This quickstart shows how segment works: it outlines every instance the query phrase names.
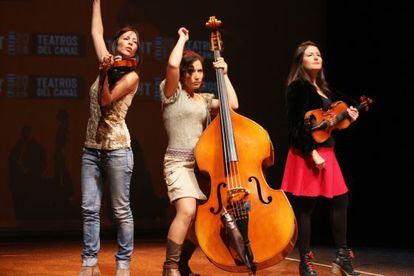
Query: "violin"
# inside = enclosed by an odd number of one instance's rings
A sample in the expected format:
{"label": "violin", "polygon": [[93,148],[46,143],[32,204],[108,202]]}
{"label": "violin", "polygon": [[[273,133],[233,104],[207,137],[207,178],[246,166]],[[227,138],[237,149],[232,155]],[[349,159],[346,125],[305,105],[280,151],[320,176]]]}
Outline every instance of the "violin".
{"label": "violin", "polygon": [[[294,213],[286,196],[283,191],[272,189],[267,183],[263,169],[274,164],[274,150],[268,134],[265,129],[255,122],[237,113],[229,107],[223,68],[215,68],[220,106],[219,112],[201,135],[194,150],[195,157],[199,170],[210,178],[210,192],[208,200],[203,204],[198,206],[195,222],[195,230],[198,242],[201,249],[212,263],[221,269],[232,272],[250,272],[254,274],[257,270],[269,267],[283,260],[293,248],[296,240],[297,232]],[[214,53],[215,60],[221,57],[222,44],[219,29],[221,22],[212,16],[206,25],[211,30],[211,49]]]}
{"label": "violin", "polygon": [[120,56],[116,56],[111,64],[104,64],[102,61],[99,65],[99,72],[98,95],[98,99],[102,99],[102,91],[105,79],[108,74],[108,80],[110,88],[125,74],[133,70],[138,66],[138,62],[135,58],[125,59],[119,59]]}
{"label": "violin", "polygon": [[[120,59],[114,58],[113,62],[110,64],[105,66],[105,65],[102,61],[99,65],[99,70],[109,70],[113,68],[124,67],[134,68],[137,67],[138,62],[137,61],[135,58],[125,59]],[[120,56],[115,56],[118,57]]]}
{"label": "violin", "polygon": [[[326,141],[331,135],[332,131],[337,129],[341,130],[347,128],[352,122],[347,110],[348,109],[348,105],[342,101],[339,101],[332,103],[330,109],[324,112],[322,109],[317,109],[308,111],[305,115],[305,128],[311,132],[312,137],[316,143],[322,143]],[[358,111],[362,109],[368,110],[368,105],[374,101],[366,96],[361,96],[359,105],[355,107]]]}

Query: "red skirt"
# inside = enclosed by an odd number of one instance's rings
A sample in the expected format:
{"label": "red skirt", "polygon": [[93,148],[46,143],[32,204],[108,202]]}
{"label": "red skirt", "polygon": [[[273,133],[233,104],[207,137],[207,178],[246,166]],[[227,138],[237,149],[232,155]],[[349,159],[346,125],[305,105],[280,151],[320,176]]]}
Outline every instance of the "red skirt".
{"label": "red skirt", "polygon": [[305,156],[298,150],[291,147],[289,151],[285,168],[281,189],[297,196],[311,196],[309,197],[323,196],[329,198],[346,193],[348,189],[344,180],[342,173],[335,155],[333,147],[321,147],[317,148],[318,152],[325,161],[324,168],[320,169],[316,168],[313,160],[309,153],[309,155]]}

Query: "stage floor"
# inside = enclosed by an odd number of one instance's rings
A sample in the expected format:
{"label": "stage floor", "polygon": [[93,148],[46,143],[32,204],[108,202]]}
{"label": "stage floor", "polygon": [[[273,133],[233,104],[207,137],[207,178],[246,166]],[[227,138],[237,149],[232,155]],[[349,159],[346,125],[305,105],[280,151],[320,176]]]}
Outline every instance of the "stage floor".
{"label": "stage floor", "polygon": [[[75,276],[80,268],[81,241],[49,241],[45,242],[15,242],[11,243],[5,242],[0,242],[0,275],[4,276],[15,275],[54,275],[58,276],[67,275]],[[365,275],[410,276],[414,275],[414,250],[366,248],[354,248],[356,255],[354,265],[358,271]],[[136,240],[131,269],[131,275],[161,275],[161,267],[164,260],[165,252],[164,243],[160,241],[144,241]],[[257,275],[298,275],[298,256],[296,248],[285,260],[270,268],[257,272]],[[99,264],[102,275],[115,275],[115,263],[114,254],[116,247],[116,241],[102,241],[99,258]],[[217,268],[206,259],[201,250],[197,249],[190,264],[194,271],[204,276],[211,275],[231,275],[232,273],[225,272]],[[330,248],[319,247],[314,249],[316,270],[320,276],[331,275],[330,268],[330,263],[334,255],[334,250]],[[247,275],[245,272],[237,275]]]}

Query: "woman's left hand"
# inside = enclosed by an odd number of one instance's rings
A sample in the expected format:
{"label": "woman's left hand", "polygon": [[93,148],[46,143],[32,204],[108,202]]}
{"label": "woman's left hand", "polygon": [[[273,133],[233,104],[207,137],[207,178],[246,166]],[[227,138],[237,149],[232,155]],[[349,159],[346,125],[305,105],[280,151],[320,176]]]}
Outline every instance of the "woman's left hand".
{"label": "woman's left hand", "polygon": [[352,106],[350,106],[347,110],[348,114],[351,118],[352,122],[356,120],[357,119],[359,115],[359,111],[357,109]]}
{"label": "woman's left hand", "polygon": [[213,62],[214,69],[215,68],[222,68],[223,70],[223,74],[227,74],[228,66],[226,62],[225,63],[224,58],[220,57],[216,60],[218,61]]}
{"label": "woman's left hand", "polygon": [[114,56],[110,54],[108,54],[101,57],[100,69],[102,69],[106,71],[113,65],[114,61]]}

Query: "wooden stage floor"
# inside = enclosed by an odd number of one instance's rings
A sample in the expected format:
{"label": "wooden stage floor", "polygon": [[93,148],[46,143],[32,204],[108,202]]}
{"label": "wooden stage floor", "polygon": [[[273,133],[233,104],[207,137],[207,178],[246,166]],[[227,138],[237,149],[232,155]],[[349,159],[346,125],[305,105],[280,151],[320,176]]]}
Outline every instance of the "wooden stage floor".
{"label": "wooden stage floor", "polygon": [[[4,276],[37,275],[35,276],[52,275],[60,276],[67,275],[75,276],[80,268],[81,241],[48,241],[46,242],[0,242],[0,275]],[[414,250],[402,249],[354,248],[357,257],[354,262],[356,269],[364,275],[414,276]],[[164,243],[160,241],[144,241],[136,240],[131,269],[131,275],[161,275],[161,268],[165,254]],[[298,256],[296,248],[284,261],[270,268],[258,271],[256,275],[298,275]],[[102,241],[99,258],[99,264],[102,275],[115,275],[115,265],[114,254],[116,247],[116,241]],[[208,261],[199,248],[198,248],[190,263],[194,271],[204,276],[213,275],[231,275],[232,273],[225,272],[217,268]],[[334,255],[334,249],[320,247],[314,248],[316,268],[319,276],[331,275],[330,268],[330,263]],[[245,273],[238,273],[234,275],[248,275]]]}

